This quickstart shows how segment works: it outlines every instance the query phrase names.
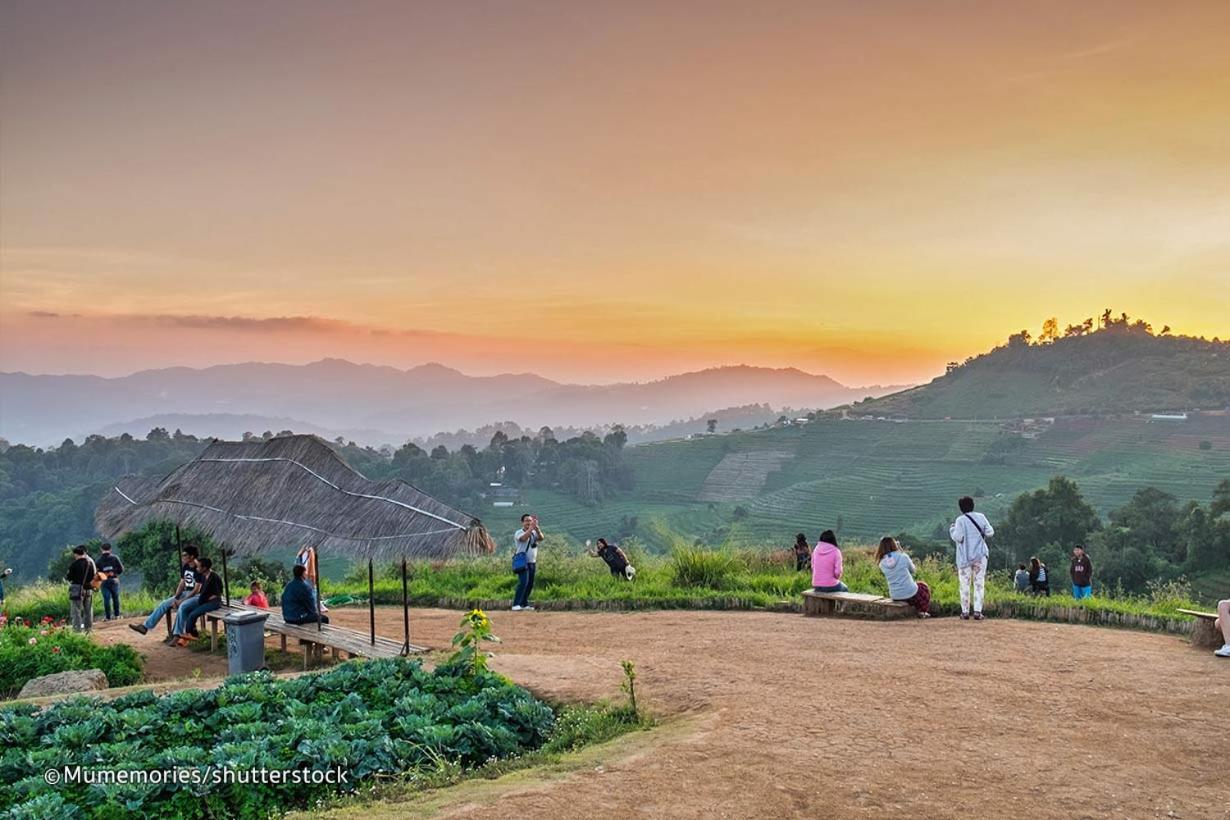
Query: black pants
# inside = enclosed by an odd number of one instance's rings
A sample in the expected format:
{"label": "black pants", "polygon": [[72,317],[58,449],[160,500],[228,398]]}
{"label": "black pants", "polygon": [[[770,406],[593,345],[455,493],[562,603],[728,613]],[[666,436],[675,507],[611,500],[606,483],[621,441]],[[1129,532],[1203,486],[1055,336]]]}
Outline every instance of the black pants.
{"label": "black pants", "polygon": [[529,604],[530,599],[533,589],[536,570],[536,563],[528,563],[525,569],[517,573],[518,578],[516,591],[514,596],[513,605],[523,607]]}
{"label": "black pants", "polygon": [[[293,620],[284,619],[285,623],[293,625],[303,625],[318,622],[317,618],[313,616],[309,616],[305,618]],[[319,615],[319,623],[324,624],[330,623],[328,615]]]}

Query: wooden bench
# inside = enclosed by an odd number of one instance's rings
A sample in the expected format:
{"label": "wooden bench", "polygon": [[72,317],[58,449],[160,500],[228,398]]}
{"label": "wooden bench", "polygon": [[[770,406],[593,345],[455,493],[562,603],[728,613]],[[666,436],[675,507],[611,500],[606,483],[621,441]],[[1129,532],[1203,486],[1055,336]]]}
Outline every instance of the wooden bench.
{"label": "wooden bench", "polygon": [[806,591],[802,594],[804,598],[804,614],[808,616],[820,616],[838,614],[884,620],[904,618],[916,615],[914,607],[902,602],[876,595],[846,592],[828,592]]}
{"label": "wooden bench", "polygon": [[1225,642],[1222,631],[1216,626],[1215,622],[1219,615],[1215,612],[1204,612],[1178,608],[1178,612],[1195,617],[1195,621],[1191,635],[1191,643],[1194,647],[1217,649],[1221,647]]}
{"label": "wooden bench", "polygon": [[[227,615],[251,611],[260,611],[268,616],[264,624],[265,631],[279,636],[282,651],[287,651],[287,638],[296,638],[303,649],[304,669],[312,661],[321,662],[325,648],[329,649],[334,660],[338,660],[343,652],[349,658],[359,657],[372,658],[396,657],[403,654],[404,645],[401,641],[377,635],[373,645],[370,634],[331,624],[318,625],[314,623],[299,625],[286,623],[279,612],[232,605],[224,605],[204,615],[210,627],[210,652],[216,651],[219,625]],[[411,644],[408,651],[412,654],[427,651],[424,647]]]}

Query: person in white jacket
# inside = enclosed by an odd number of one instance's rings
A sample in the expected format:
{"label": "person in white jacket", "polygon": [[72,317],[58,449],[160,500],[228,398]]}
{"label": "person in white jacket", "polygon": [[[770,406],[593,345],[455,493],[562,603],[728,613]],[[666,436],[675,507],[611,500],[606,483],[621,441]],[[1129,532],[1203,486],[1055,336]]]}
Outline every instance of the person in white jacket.
{"label": "person in white jacket", "polygon": [[982,613],[989,548],[987,539],[994,535],[994,530],[985,515],[974,511],[974,499],[967,496],[959,499],[958,504],[961,513],[950,527],[950,535],[956,546],[956,564],[958,569],[961,618],[966,621],[970,618],[971,604],[970,587],[973,592],[973,620],[982,620]]}

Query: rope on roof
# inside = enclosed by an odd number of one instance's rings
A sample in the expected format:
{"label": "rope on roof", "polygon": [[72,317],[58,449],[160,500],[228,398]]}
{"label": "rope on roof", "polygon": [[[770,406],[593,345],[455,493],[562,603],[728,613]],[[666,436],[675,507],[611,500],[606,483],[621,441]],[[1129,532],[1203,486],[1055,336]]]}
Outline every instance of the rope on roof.
{"label": "rope on roof", "polygon": [[[315,478],[336,490],[353,497],[387,502],[430,517],[448,524],[454,529],[463,531],[467,528],[438,515],[406,503],[385,497],[348,491],[301,463],[293,459],[282,457],[250,458],[202,458],[195,460],[199,462],[242,463],[285,462],[299,467],[309,473]],[[170,499],[158,499],[163,502]],[[448,529],[436,532],[448,532]],[[217,512],[226,512],[221,510]]]}

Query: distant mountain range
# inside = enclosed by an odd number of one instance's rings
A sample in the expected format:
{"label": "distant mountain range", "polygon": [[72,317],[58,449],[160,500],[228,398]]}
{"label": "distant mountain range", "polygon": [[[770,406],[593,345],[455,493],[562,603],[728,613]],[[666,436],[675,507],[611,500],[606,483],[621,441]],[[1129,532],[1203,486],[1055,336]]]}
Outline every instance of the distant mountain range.
{"label": "distant mountain range", "polygon": [[1016,418],[1032,416],[1095,415],[1186,410],[1219,410],[1230,407],[1230,342],[1169,335],[1156,336],[1139,327],[1113,325],[1108,328],[1043,344],[1030,344],[1019,336],[981,356],[974,357],[925,385],[856,405],[852,412],[913,418]]}
{"label": "distant mountain range", "polygon": [[327,358],[307,365],[253,363],[217,366],[203,369],[173,368],[143,371],[124,377],[0,373],[0,436],[14,442],[47,445],[96,433],[142,435],[156,425],[199,435],[238,436],[241,432],[289,429],[333,438],[340,434],[365,444],[398,443],[408,438],[509,420],[535,427],[543,425],[660,424],[701,415],[716,408],[761,403],[775,407],[826,408],[901,389],[897,387],[848,388],[830,378],[797,370],[733,366],[682,374],[651,382],[595,386],[563,384],[532,374],[471,376],[435,363],[404,370]]}

